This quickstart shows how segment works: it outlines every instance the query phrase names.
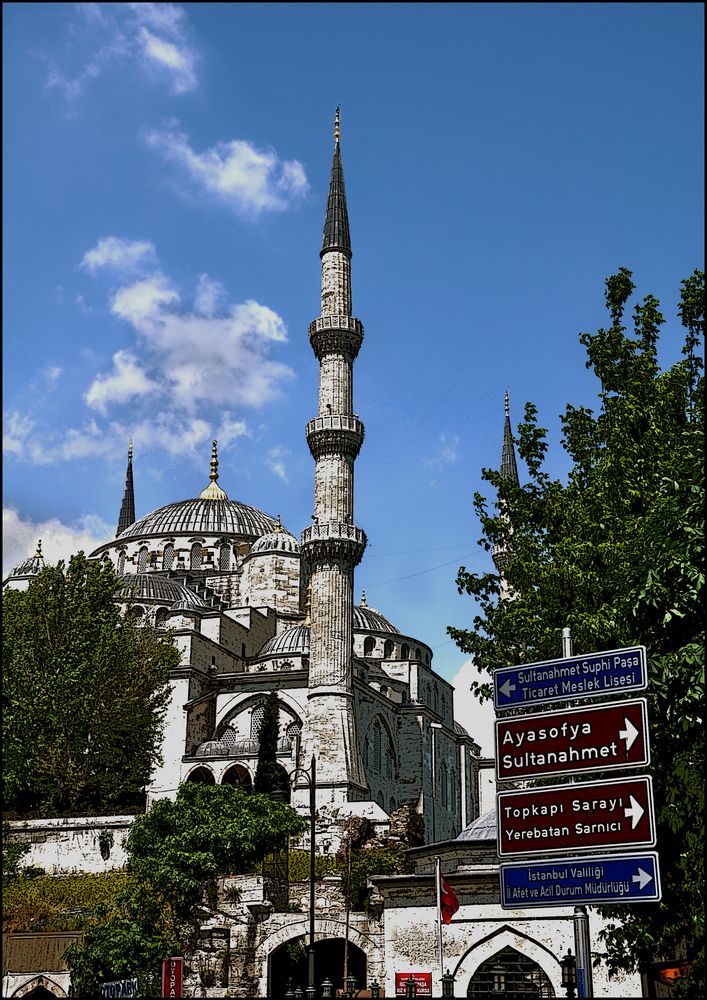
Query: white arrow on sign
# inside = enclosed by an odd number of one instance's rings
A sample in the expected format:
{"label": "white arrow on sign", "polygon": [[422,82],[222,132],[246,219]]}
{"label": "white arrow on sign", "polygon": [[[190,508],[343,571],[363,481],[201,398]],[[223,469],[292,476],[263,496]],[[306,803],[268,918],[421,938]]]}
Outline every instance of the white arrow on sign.
{"label": "white arrow on sign", "polygon": [[630,798],[630,807],[624,809],[625,816],[632,818],[632,829],[635,829],[645,811],[639,802],[631,795]]}
{"label": "white arrow on sign", "polygon": [[512,682],[508,679],[499,687],[499,691],[507,697],[510,697],[512,692],[516,690],[516,685],[510,683]]}
{"label": "white arrow on sign", "polygon": [[632,876],[632,881],[638,884],[639,890],[642,890],[649,883],[653,881],[653,876],[643,870],[639,866],[638,873]]}
{"label": "white arrow on sign", "polygon": [[619,732],[619,738],[626,741],[626,752],[628,752],[640,733],[628,718],[624,718],[625,729]]}

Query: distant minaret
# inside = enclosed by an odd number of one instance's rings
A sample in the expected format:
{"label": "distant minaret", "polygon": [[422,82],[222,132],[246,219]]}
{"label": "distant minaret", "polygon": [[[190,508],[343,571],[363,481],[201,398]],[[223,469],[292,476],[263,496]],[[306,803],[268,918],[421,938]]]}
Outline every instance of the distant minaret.
{"label": "distant minaret", "polygon": [[308,715],[304,733],[305,762],[313,752],[317,758],[317,786],[330,801],[367,799],[366,782],[359,757],[353,710],[352,656],[353,640],[353,569],[361,560],[366,544],[365,532],[353,524],[354,462],[364,438],[364,425],[353,412],[352,391],[353,364],[363,339],[363,324],[351,314],[351,246],[340,147],[339,112],[336,108],[333,161],[321,254],[321,315],[309,325],[309,339],[320,364],[318,414],[306,427],[307,444],[315,461],[314,507],[313,524],[302,532],[302,553],[310,568],[311,616]]}
{"label": "distant minaret", "polygon": [[[505,398],[505,417],[500,469],[501,478],[510,480],[516,484],[520,483],[519,479],[509,414],[509,395],[506,389]],[[507,599],[511,594],[504,577],[504,572],[510,559],[510,553],[507,547],[502,545],[494,545],[492,552],[492,557],[501,579],[501,587],[500,596]],[[501,516],[505,516],[502,503],[501,505]]]}
{"label": "distant minaret", "polygon": [[130,440],[128,450],[128,459],[124,492],[117,528],[116,536],[119,535],[135,522],[135,507],[133,477],[132,462],[132,440]]}

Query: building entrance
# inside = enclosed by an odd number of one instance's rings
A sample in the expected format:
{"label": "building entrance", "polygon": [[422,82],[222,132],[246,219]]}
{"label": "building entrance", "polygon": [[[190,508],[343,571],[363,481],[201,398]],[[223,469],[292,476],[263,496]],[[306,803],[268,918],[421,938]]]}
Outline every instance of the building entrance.
{"label": "building entrance", "polygon": [[[302,936],[282,944],[270,957],[268,975],[269,985],[268,996],[272,998],[283,998],[289,989],[300,989],[304,992],[308,985],[308,938]],[[315,942],[315,984],[317,995],[321,995],[321,983],[328,979],[333,985],[333,994],[343,989],[345,946],[344,939],[326,939]],[[367,962],[365,953],[357,946],[349,942],[348,949],[348,975],[354,975],[357,990],[367,987]]]}

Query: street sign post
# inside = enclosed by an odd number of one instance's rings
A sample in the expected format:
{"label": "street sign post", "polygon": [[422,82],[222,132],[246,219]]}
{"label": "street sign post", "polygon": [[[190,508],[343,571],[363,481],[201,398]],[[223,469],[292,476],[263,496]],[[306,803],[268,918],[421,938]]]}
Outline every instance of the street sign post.
{"label": "street sign post", "polygon": [[661,900],[661,894],[658,855],[654,851],[638,854],[556,859],[552,861],[507,863],[500,866],[501,904],[506,909],[587,904],[651,902]]}
{"label": "street sign post", "polygon": [[548,775],[564,775],[642,766],[650,762],[646,699],[642,698],[573,709],[523,715],[496,721],[496,777],[499,782]]}
{"label": "street sign post", "polygon": [[498,840],[497,847],[499,857],[516,857],[520,855],[552,855],[596,850],[600,848],[651,847],[656,843],[651,777],[621,777],[610,781],[584,782],[515,791],[501,792],[497,795]]}
{"label": "street sign post", "polygon": [[623,649],[587,654],[507,668],[497,668],[494,672],[494,706],[498,710],[579,698],[592,698],[644,690],[647,686],[645,646],[636,646]]}

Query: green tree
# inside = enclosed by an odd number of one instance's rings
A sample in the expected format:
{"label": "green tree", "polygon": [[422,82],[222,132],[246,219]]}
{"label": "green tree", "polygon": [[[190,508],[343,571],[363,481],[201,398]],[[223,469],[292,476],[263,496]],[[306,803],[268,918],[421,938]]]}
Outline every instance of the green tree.
{"label": "green tree", "polygon": [[214,880],[221,874],[247,872],[268,853],[284,846],[289,836],[306,829],[306,822],[290,807],[259,794],[248,794],[229,785],[215,786],[186,783],[180,788],[175,801],[164,799],[156,802],[148,814],[136,818],[125,846],[128,854],[127,874],[134,876],[129,886],[103,914],[101,920],[87,930],[84,944],[67,950],[67,958],[78,995],[95,996],[101,983],[113,976],[138,975],[141,996],[158,995],[157,977],[161,960],[172,954],[189,955],[194,949],[200,921],[204,913],[204,896],[213,898]]}
{"label": "green tree", "polygon": [[277,763],[277,747],[279,735],[279,711],[277,693],[271,692],[266,700],[258,737],[259,741],[258,760],[254,781],[254,788],[256,792],[268,793],[280,788],[282,784],[282,779],[280,769]]}
{"label": "green tree", "polygon": [[[662,318],[657,300],[650,294],[634,306],[632,332],[624,324],[624,311],[634,289],[630,271],[623,269],[606,281],[606,302],[612,323],[605,329],[580,335],[591,368],[600,381],[598,412],[568,404],[562,420],[563,445],[572,463],[566,482],[551,478],[543,469],[547,448],[546,431],[538,426],[536,408],[528,402],[517,436],[518,451],[529,472],[528,482],[519,485],[488,469],[483,476],[497,490],[498,504],[493,512],[479,493],[473,501],[484,532],[480,544],[488,551],[500,545],[510,557],[505,574],[511,597],[500,599],[498,574],[458,571],[458,589],[475,597],[479,608],[471,630],[448,629],[460,648],[473,656],[479,670],[558,657],[562,627],[570,626],[576,654],[644,643],[648,654],[652,761],[663,891],[661,903],[603,908],[613,924],[604,936],[609,970],[647,970],[657,955],[670,959],[685,946],[694,971],[679,987],[687,995],[704,995],[704,733],[703,722],[704,676],[704,390],[700,349],[704,334],[704,274],[697,271],[682,283],[678,314],[685,330],[682,360],[661,371],[657,350]],[[489,696],[488,688],[474,681],[474,689],[482,699]]]}
{"label": "green tree", "polygon": [[136,623],[130,613],[123,615],[114,599],[118,583],[111,564],[89,562],[81,552],[68,563],[46,568],[24,592],[8,590],[3,597],[3,684],[4,808],[21,814],[66,815],[125,807],[135,803],[158,758],[159,728],[168,697],[167,673],[179,663],[179,655],[170,636]]}

